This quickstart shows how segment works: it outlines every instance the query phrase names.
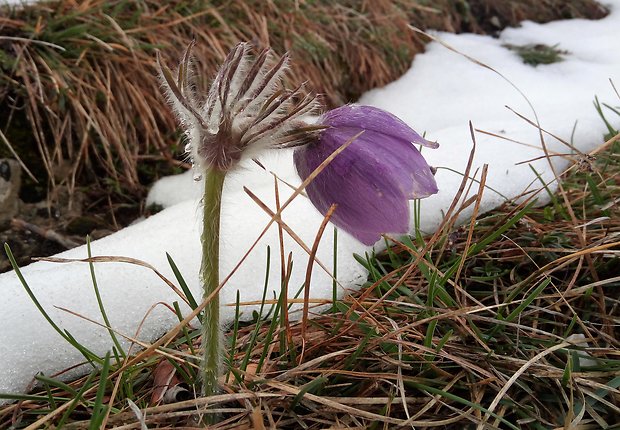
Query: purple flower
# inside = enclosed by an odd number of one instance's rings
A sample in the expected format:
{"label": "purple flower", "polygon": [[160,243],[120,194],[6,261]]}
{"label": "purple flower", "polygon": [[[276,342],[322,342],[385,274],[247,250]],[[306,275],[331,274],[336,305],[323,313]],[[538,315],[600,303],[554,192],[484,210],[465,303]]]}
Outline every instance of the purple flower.
{"label": "purple flower", "polygon": [[408,233],[410,216],[408,200],[424,198],[436,193],[438,189],[431,168],[413,144],[436,148],[438,144],[427,141],[397,117],[383,110],[368,106],[347,105],[328,112],[321,117],[318,123],[326,127],[314,142],[296,149],[294,159],[297,170],[302,179],[306,179],[320,164],[336,150],[359,133],[364,132],[330,162],[307,187],[306,191],[314,206],[324,215],[334,202],[337,207],[331,219],[333,223],[367,245],[372,245],[385,233]]}

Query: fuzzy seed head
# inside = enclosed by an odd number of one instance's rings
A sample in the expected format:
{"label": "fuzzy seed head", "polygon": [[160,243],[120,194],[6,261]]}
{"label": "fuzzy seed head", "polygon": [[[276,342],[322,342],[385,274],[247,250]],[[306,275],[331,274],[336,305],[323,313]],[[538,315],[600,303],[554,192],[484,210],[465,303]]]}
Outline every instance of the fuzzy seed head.
{"label": "fuzzy seed head", "polygon": [[191,82],[192,58],[191,53],[194,41],[188,47],[180,64],[175,78],[170,70],[158,58],[164,91],[188,139],[186,149],[191,155],[195,168],[203,170],[215,169],[229,172],[242,158],[255,158],[262,149],[269,148],[295,147],[312,141],[320,129],[305,122],[303,118],[317,111],[318,103],[316,95],[303,95],[302,85],[292,90],[282,88],[282,81],[288,67],[288,54],[278,58],[267,47],[254,56],[247,42],[236,45],[228,55],[213,81],[206,97],[200,97]]}

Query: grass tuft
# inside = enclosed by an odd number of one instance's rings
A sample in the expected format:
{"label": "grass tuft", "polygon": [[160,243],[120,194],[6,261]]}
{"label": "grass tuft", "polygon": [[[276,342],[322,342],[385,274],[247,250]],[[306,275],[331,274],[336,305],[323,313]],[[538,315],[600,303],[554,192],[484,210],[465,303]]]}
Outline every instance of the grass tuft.
{"label": "grass tuft", "polygon": [[542,44],[531,44],[519,46],[515,45],[507,44],[504,46],[518,54],[522,59],[524,63],[532,66],[545,65],[551,64],[563,61],[563,56],[569,52],[558,48],[558,45],[550,46]]}

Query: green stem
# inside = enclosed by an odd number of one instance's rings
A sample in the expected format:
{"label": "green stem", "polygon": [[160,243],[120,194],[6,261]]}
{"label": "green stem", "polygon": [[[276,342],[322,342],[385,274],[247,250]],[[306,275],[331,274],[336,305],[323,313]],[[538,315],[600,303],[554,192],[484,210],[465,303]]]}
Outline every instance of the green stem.
{"label": "green stem", "polygon": [[[202,257],[200,273],[200,279],[203,285],[203,300],[216,291],[219,285],[219,248],[221,199],[225,176],[225,172],[212,169],[207,171],[203,201],[203,230],[201,239],[202,247]],[[219,370],[222,354],[222,340],[219,315],[220,311],[219,294],[215,294],[203,311],[202,324],[202,340],[203,358],[201,367],[202,387],[202,396],[209,396],[217,393]]]}

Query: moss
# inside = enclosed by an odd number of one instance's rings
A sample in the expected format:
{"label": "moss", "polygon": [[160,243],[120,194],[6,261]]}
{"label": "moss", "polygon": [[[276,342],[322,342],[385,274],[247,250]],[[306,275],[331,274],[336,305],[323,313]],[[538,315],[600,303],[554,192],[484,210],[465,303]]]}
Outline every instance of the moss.
{"label": "moss", "polygon": [[531,44],[519,46],[515,45],[507,44],[504,46],[518,54],[522,59],[525,64],[534,66],[551,64],[563,61],[563,55],[568,54],[568,51],[558,49],[558,45],[550,46],[542,44]]}

